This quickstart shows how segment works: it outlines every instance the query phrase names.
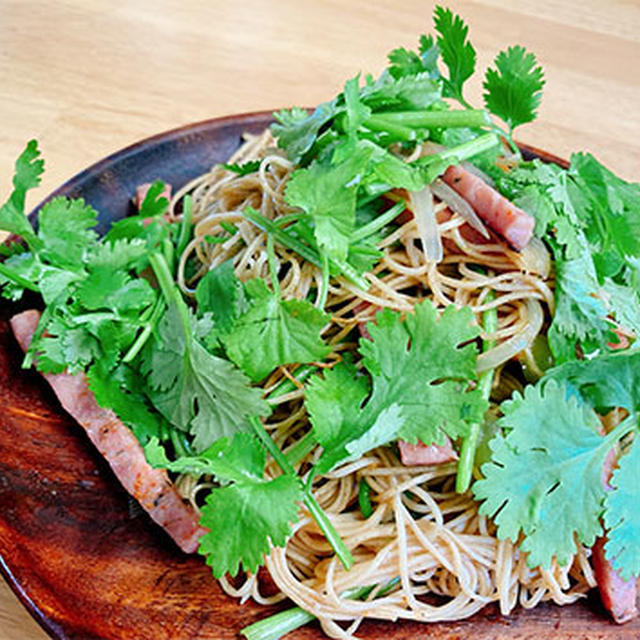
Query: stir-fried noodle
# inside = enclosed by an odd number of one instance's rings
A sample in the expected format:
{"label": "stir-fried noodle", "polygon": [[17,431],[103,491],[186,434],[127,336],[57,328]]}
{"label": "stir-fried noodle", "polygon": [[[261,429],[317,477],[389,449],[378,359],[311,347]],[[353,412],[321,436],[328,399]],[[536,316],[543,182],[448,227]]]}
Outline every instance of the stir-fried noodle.
{"label": "stir-fried noodle", "polygon": [[[353,569],[345,571],[310,515],[303,513],[286,548],[273,548],[266,565],[280,592],[274,596],[262,595],[259,577],[247,574],[240,583],[222,579],[222,587],[233,596],[269,604],[287,597],[319,618],[326,633],[332,637],[351,637],[362,618],[450,621],[470,616],[489,602],[498,602],[503,614],[519,605],[530,609],[545,599],[561,604],[574,602],[596,584],[588,559],[589,551],[579,544],[574,559],[563,568],[554,563],[549,570],[528,568],[525,555],[512,542],[497,540],[494,525],[480,513],[470,494],[458,495],[455,490],[456,464],[404,467],[393,448],[383,447],[314,480],[314,494],[357,561]],[[438,263],[426,260],[415,219],[410,216],[377,244],[384,255],[366,277],[370,285],[366,293],[344,278],[331,279],[325,308],[332,317],[323,334],[334,350],[322,367],[340,361],[346,351],[356,352],[359,328],[384,306],[405,313],[426,297],[441,309],[450,304],[471,307],[479,323],[484,310],[497,308],[497,331],[482,337],[496,341],[496,346],[479,357],[478,368],[497,368],[492,395],[502,399],[523,383],[502,366],[517,353],[529,367],[535,367],[530,349],[554,303],[546,252],[540,244],[518,254],[497,238],[484,239],[442,201],[435,205],[444,258]],[[248,205],[286,227],[294,210],[284,201],[284,190],[293,166],[276,148],[268,131],[258,136],[250,136],[230,162],[261,161],[259,171],[243,176],[218,167],[188,184],[172,199],[172,215],[180,217],[175,207],[187,192],[192,195],[195,235],[179,261],[179,285],[188,294],[192,294],[198,278],[212,268],[231,259],[240,280],[257,277],[270,279],[265,233],[242,215]],[[275,242],[280,289],[284,298],[318,297],[322,288],[322,269]],[[300,387],[271,401],[275,410],[266,425],[277,445],[286,452],[310,430]],[[196,507],[199,493],[212,485],[205,479],[182,476],[177,485]],[[372,515],[366,520],[358,508],[358,489],[363,478],[371,489]],[[295,366],[280,367],[263,384],[266,395],[295,371]],[[345,597],[354,587],[377,585],[363,601]],[[238,232],[221,242],[210,243],[210,237],[224,237],[227,225],[236,225]],[[297,466],[303,475],[318,452],[312,450]]]}

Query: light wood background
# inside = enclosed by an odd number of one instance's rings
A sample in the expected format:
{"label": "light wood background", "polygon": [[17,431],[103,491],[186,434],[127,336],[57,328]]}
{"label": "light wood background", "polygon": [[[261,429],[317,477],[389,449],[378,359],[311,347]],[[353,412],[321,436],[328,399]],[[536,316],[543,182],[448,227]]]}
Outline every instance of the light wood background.
{"label": "light wood background", "polygon": [[[48,167],[40,190],[28,197],[32,207],[50,191],[88,165],[136,140],[184,124],[221,115],[298,105],[311,106],[334,96],[347,78],[360,71],[376,74],[384,68],[386,52],[397,46],[415,46],[420,33],[431,29],[432,0],[113,0],[0,0],[0,195],[2,201],[9,193],[14,160],[29,138],[38,137]],[[575,150],[590,150],[627,180],[640,178],[640,1],[636,0],[481,0],[447,3],[467,19],[482,70],[506,44],[521,43],[535,52],[546,71],[547,85],[538,121],[520,130],[517,138],[565,157]],[[46,637],[0,579],[0,640],[41,640]],[[478,78],[467,96],[478,105],[481,90]]]}

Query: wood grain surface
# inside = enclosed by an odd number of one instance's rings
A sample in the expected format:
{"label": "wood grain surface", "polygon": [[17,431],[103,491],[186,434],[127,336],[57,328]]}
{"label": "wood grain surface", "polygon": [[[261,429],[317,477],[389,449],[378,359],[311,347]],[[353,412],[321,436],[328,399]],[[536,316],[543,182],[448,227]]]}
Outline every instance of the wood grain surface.
{"label": "wood grain surface", "polygon": [[[41,191],[29,196],[31,205],[83,168],[102,157],[141,138],[186,123],[220,115],[292,105],[312,105],[334,95],[346,78],[360,71],[378,73],[384,66],[386,53],[396,45],[413,46],[421,32],[430,27],[433,3],[422,0],[330,0],[320,1],[278,0],[211,1],[179,0],[46,1],[0,0],[0,190],[9,193],[13,161],[28,138],[38,137],[48,163]],[[579,149],[590,150],[625,178],[637,180],[640,157],[640,3],[626,0],[510,0],[448,3],[468,19],[482,69],[505,44],[522,43],[536,52],[546,71],[547,84],[539,120],[520,132],[518,138],[564,157]],[[0,581],[0,639],[5,640],[43,640],[44,634]],[[468,96],[477,104],[481,90],[477,79]]]}

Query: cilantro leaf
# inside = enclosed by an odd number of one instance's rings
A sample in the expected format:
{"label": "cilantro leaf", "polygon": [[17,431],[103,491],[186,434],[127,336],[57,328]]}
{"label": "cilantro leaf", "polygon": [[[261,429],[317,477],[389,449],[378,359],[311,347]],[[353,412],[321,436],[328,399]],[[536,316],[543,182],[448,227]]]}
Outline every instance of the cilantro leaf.
{"label": "cilantro leaf", "polygon": [[194,435],[193,446],[200,452],[217,439],[248,428],[247,419],[254,415],[269,415],[268,405],[261,399],[261,389],[250,387],[244,374],[230,362],[210,354],[195,337],[195,319],[190,315],[188,319],[189,326],[184,326],[185,321],[176,305],[170,304],[159,324],[156,337],[147,350],[142,365],[142,371],[146,375],[150,387],[148,395],[156,408],[175,426]]}
{"label": "cilantro leaf", "polygon": [[270,544],[283,547],[291,533],[290,523],[298,520],[298,505],[303,496],[301,484],[297,476],[283,475],[272,479],[264,478],[265,453],[258,441],[249,434],[237,433],[231,442],[225,438],[218,441],[195,457],[184,457],[172,462],[168,460],[163,449],[154,438],[144,450],[151,465],[182,473],[212,474],[217,481],[227,486],[212,489],[201,511],[201,525],[210,530],[200,538],[200,553],[206,556],[215,576],[219,578],[226,573],[236,575],[241,563],[243,570],[254,572],[264,563],[263,556],[269,553]]}
{"label": "cilantro leaf", "polygon": [[92,246],[86,257],[86,264],[88,268],[97,267],[107,267],[115,270],[124,269],[129,269],[141,260],[147,252],[146,243],[141,239],[120,239],[113,242],[100,242]]}
{"label": "cilantro leaf", "polygon": [[362,405],[370,392],[370,385],[367,377],[357,375],[355,368],[350,364],[340,363],[321,376],[312,376],[306,386],[305,405],[313,427],[313,432],[317,441],[327,444],[338,440],[345,426],[357,425],[361,415]]}
{"label": "cilantro leaf", "polygon": [[325,449],[316,467],[321,474],[340,463],[357,457],[373,446],[379,446],[400,438],[413,442],[419,439],[427,444],[444,442],[445,433],[454,438],[466,435],[470,422],[481,420],[487,405],[476,390],[468,390],[468,381],[475,378],[476,347],[471,342],[478,334],[479,328],[472,326],[472,315],[469,309],[455,310],[452,306],[446,309],[438,321],[435,307],[428,301],[424,301],[402,322],[399,314],[386,310],[376,315],[376,324],[367,324],[372,340],[362,340],[359,350],[363,357],[363,365],[372,378],[372,393],[363,406],[368,385],[344,367],[337,367],[322,379],[313,379],[307,388],[306,403],[316,439]]}
{"label": "cilantro leaf", "polygon": [[283,475],[268,481],[256,477],[253,481],[249,480],[213,490],[206,498],[206,503],[201,509],[201,524],[210,530],[200,538],[199,552],[207,556],[206,563],[212,567],[213,575],[219,579],[226,573],[236,575],[241,563],[243,570],[254,572],[264,563],[264,556],[270,552],[270,543],[276,546],[284,546],[291,533],[291,522],[297,520],[298,503],[302,497],[302,490],[297,478]]}
{"label": "cilantro leaf", "polygon": [[552,201],[545,191],[541,189],[538,185],[532,184],[525,186],[513,201],[514,205],[527,212],[535,218],[535,235],[542,238],[546,233],[549,226],[557,217],[556,211]]}
{"label": "cilantro leaf", "polygon": [[230,359],[255,381],[261,380],[280,364],[311,362],[324,359],[330,351],[330,347],[324,343],[320,335],[322,328],[327,324],[329,317],[306,300],[282,300],[278,294],[270,292],[264,280],[257,279],[248,281],[245,286],[251,297],[251,303],[248,311],[238,318],[229,332],[221,337]]}
{"label": "cilantro leaf", "polygon": [[452,306],[446,308],[438,320],[436,310],[430,302],[426,301],[415,306],[414,311],[401,323],[399,315],[386,310],[376,316],[376,323],[367,325],[372,341],[362,340],[360,346],[364,365],[373,377],[373,390],[370,403],[390,406],[392,398],[403,407],[405,422],[401,434],[402,438],[414,442],[419,438],[427,444],[444,442],[444,433],[454,438],[465,435],[468,429],[467,420],[484,412],[485,404],[474,390],[465,392],[469,380],[475,379],[476,347],[471,341],[479,335],[479,328],[473,325],[473,316],[468,308],[456,309]]}
{"label": "cilantro leaf", "polygon": [[583,397],[595,408],[603,412],[618,407],[624,408],[631,413],[640,412],[640,352],[638,349],[598,355],[591,359],[568,362],[547,371],[544,379],[552,379],[562,384],[567,384],[578,394]]}
{"label": "cilantro leaf", "polygon": [[379,110],[381,114],[388,110],[417,110],[426,109],[439,102],[442,95],[441,83],[437,81],[427,72],[395,78],[389,73],[385,72],[373,83],[367,84],[360,89],[360,96],[363,102],[373,110]]}
{"label": "cilantro leaf", "polygon": [[333,118],[337,112],[335,101],[321,104],[310,114],[304,109],[296,107],[279,111],[273,114],[276,122],[270,126],[273,134],[277,139],[279,147],[285,150],[290,160],[297,163],[307,151],[311,149],[321,128]]}
{"label": "cilantro leaf", "polygon": [[394,49],[388,54],[389,66],[389,72],[395,79],[405,76],[417,75],[423,71],[423,62],[420,56],[415,52],[402,47]]}
{"label": "cilantro leaf", "polygon": [[247,308],[242,282],[234,274],[233,260],[228,260],[207,272],[197,285],[195,295],[199,313],[211,312],[214,320],[214,335],[207,339],[207,344],[213,347],[217,344],[219,334],[225,334],[229,332],[237,319]]}
{"label": "cilantro leaf", "polygon": [[[12,255],[3,262],[3,266],[14,274],[16,274],[28,282],[36,285],[42,272],[42,264],[29,251]],[[2,296],[11,300],[19,300],[24,295],[25,288],[5,275],[0,274],[0,287],[2,287]]]}
{"label": "cilantro leaf", "polygon": [[476,54],[472,44],[467,40],[468,28],[460,16],[453,14],[450,9],[436,6],[434,13],[434,20],[435,28],[438,33],[437,44],[441,57],[449,72],[449,78],[443,78],[445,95],[461,100],[463,86],[467,79],[475,72]]}
{"label": "cilantro leaf", "polygon": [[563,566],[576,550],[574,535],[587,546],[591,546],[602,530],[599,522],[604,494],[601,477],[604,460],[613,443],[597,433],[601,423],[591,408],[574,395],[569,395],[566,387],[552,380],[545,385],[527,386],[523,395],[516,393],[512,399],[501,404],[504,416],[498,423],[509,435],[498,435],[491,441],[492,461],[482,466],[483,478],[474,484],[473,491],[477,500],[484,501],[480,507],[480,513],[494,518],[500,539],[517,540],[521,531],[525,537],[520,547],[529,554],[527,565],[548,568],[554,555]]}
{"label": "cilantro leaf", "polygon": [[523,47],[517,45],[508,48],[497,55],[494,61],[495,69],[487,69],[483,86],[485,90],[484,97],[485,106],[492,113],[499,117],[507,123],[511,131],[516,127],[522,124],[533,121],[536,117],[536,111],[540,104],[544,83],[544,73],[541,66],[537,65],[535,56]]}
{"label": "cilantro leaf", "polygon": [[125,270],[115,270],[109,266],[95,267],[78,288],[75,294],[76,300],[88,310],[109,309],[122,313],[126,313],[135,310],[142,310],[155,302],[156,294],[147,280],[140,278],[132,279]]}
{"label": "cilantro leaf", "polygon": [[604,520],[607,530],[607,542],[605,546],[606,557],[612,562],[614,568],[619,571],[624,581],[640,574],[640,548],[637,543],[640,538],[640,510],[638,506],[640,502],[640,438],[637,433],[629,451],[619,459],[619,465],[612,475],[611,484],[615,490],[607,492],[605,499],[605,511]]}
{"label": "cilantro leaf", "polygon": [[157,217],[165,213],[168,209],[169,201],[163,194],[166,189],[166,184],[160,180],[155,180],[147,191],[144,199],[140,206],[138,214],[140,218],[150,218]]}
{"label": "cilantro leaf", "polygon": [[358,145],[353,149],[353,153],[347,154],[345,159],[336,164],[314,161],[307,169],[299,169],[293,172],[285,190],[285,199],[291,206],[298,207],[311,216],[315,224],[315,234],[319,247],[333,258],[344,260],[347,256],[350,238],[355,226],[355,214],[357,190],[365,167],[372,152],[370,148]]}
{"label": "cilantro leaf", "polygon": [[550,347],[555,358],[559,362],[576,358],[575,347],[579,342],[592,341],[603,348],[613,337],[611,331],[612,325],[607,319],[607,307],[598,295],[599,285],[589,250],[585,249],[579,258],[572,260],[556,259],[556,311],[548,334]]}
{"label": "cilantro leaf", "polygon": [[37,368],[44,373],[60,373],[65,370],[72,374],[80,372],[95,359],[100,358],[101,350],[98,341],[83,327],[75,326],[72,321],[55,315],[45,326],[46,334],[37,341],[38,356]]}
{"label": "cilantro leaf", "polygon": [[594,254],[594,261],[600,277],[616,275],[628,257],[636,257],[640,252],[640,219],[638,212],[640,205],[640,185],[627,183],[616,176],[602,165],[590,154],[572,154],[569,175],[573,184],[570,194],[575,212],[585,229],[585,233]]}
{"label": "cilantro leaf", "polygon": [[619,284],[615,282],[610,278],[606,278],[602,289],[607,301],[607,306],[618,322],[625,328],[633,332],[635,336],[640,336],[640,294],[637,288],[631,286]]}
{"label": "cilantro leaf", "polygon": [[248,175],[257,172],[259,169],[261,162],[260,160],[256,160],[252,161],[248,161],[241,164],[239,163],[229,163],[220,165],[225,169],[241,176]]}
{"label": "cilantro leaf", "polygon": [[432,78],[437,79],[440,75],[437,66],[437,61],[439,52],[436,44],[432,36],[422,35],[420,38],[418,53],[402,48],[396,48],[388,54],[388,59],[390,64],[388,69],[390,74],[397,79],[408,76],[416,76],[420,74],[426,73]]}
{"label": "cilantro leaf", "polygon": [[36,140],[31,140],[16,161],[13,182],[14,189],[9,198],[0,208],[0,229],[23,237],[31,247],[35,239],[35,234],[31,225],[25,216],[25,206],[26,194],[28,190],[37,187],[40,183],[40,176],[44,169],[44,161],[39,159],[40,153]]}
{"label": "cilantro leaf", "polygon": [[125,365],[121,365],[115,370],[110,370],[105,364],[103,360],[98,360],[87,370],[87,378],[89,386],[99,406],[113,410],[121,421],[129,427],[142,445],[146,444],[150,438],[159,437],[165,427],[165,423],[161,415],[151,410],[146,399],[140,391],[136,373],[130,368]]}
{"label": "cilantro leaf", "polygon": [[80,199],[70,199],[59,197],[53,199],[45,204],[40,211],[38,217],[38,236],[42,242],[41,256],[54,265],[71,269],[81,269],[83,265],[83,259],[89,245],[95,242],[98,236],[93,229],[97,223],[97,211]]}
{"label": "cilantro leaf", "polygon": [[240,432],[235,434],[232,440],[226,437],[218,439],[208,447],[196,455],[187,455],[181,456],[174,460],[169,459],[163,446],[159,443],[158,438],[151,438],[145,446],[145,454],[148,462],[155,468],[163,468],[176,473],[187,473],[197,475],[212,475],[218,483],[223,484],[261,475],[264,471],[265,461],[264,449],[260,446],[256,446],[255,437],[248,433]]}

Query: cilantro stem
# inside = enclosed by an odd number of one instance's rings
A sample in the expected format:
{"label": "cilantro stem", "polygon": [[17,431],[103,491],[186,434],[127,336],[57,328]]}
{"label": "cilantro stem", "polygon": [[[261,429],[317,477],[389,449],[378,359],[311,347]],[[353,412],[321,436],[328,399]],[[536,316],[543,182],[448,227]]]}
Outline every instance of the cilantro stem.
{"label": "cilantro stem", "polygon": [[222,221],[224,222],[220,222],[220,225],[223,230],[227,232],[231,236],[235,235],[238,231],[238,227],[235,225],[231,223],[226,222]]}
{"label": "cilantro stem", "polygon": [[10,280],[21,287],[35,292],[39,292],[41,290],[37,286],[27,279],[20,275],[16,273],[11,269],[0,263],[0,275],[1,275]]}
{"label": "cilantro stem", "polygon": [[178,256],[181,256],[185,249],[188,243],[191,230],[192,222],[193,203],[191,195],[187,194],[184,198],[183,203],[183,211],[176,248],[176,252]]}
{"label": "cilantro stem", "polygon": [[301,219],[307,218],[308,216],[302,212],[297,212],[278,217],[274,222],[279,228],[284,228],[291,223],[296,222]]}
{"label": "cilantro stem", "polygon": [[383,130],[391,125],[413,128],[458,127],[479,127],[488,126],[492,124],[487,111],[480,109],[467,109],[465,110],[423,111],[387,112],[373,115],[364,121],[364,125],[372,129],[377,128]]}
{"label": "cilantro stem", "polygon": [[[366,290],[369,288],[369,283],[357,273],[357,272],[348,262],[332,258],[329,258],[329,262],[332,272],[341,273],[348,279],[361,289]],[[301,223],[297,230],[299,234],[304,240],[310,244],[315,243],[315,238],[311,228]],[[322,263],[318,257],[319,263],[316,265],[322,268]]]}
{"label": "cilantro stem", "polygon": [[129,363],[136,357],[144,346],[151,335],[161,317],[164,310],[164,305],[163,300],[159,297],[154,304],[152,312],[143,329],[129,349],[123,358],[123,363]]}
{"label": "cilantro stem", "polygon": [[[322,269],[322,260],[318,253],[311,247],[305,244],[282,229],[272,221],[268,219],[251,207],[247,207],[243,213],[244,217],[253,224],[267,233],[273,235],[274,239],[286,247],[294,251],[303,258]],[[336,272],[341,273],[354,284],[361,289],[366,290],[369,288],[369,283],[357,273],[353,267],[344,261],[339,261],[329,258],[329,264]]]}
{"label": "cilantro stem", "polygon": [[329,263],[329,259],[326,253],[322,253],[322,269],[321,273],[322,275],[321,286],[315,306],[321,310],[324,310],[328,295],[330,274]]}
{"label": "cilantro stem", "polygon": [[[456,482],[456,492],[465,493],[469,487],[473,469],[476,449],[481,427],[480,423],[472,423],[467,437],[463,439],[457,471]],[[490,395],[493,382],[494,373],[493,368],[480,373],[478,380],[478,387],[484,400],[488,400]],[[494,307],[485,311],[483,315],[483,329],[486,335],[496,331],[498,323],[497,308]],[[495,340],[485,340],[483,342],[483,351],[487,351],[495,345]],[[493,291],[487,297],[487,302],[494,298]]]}
{"label": "cilantro stem", "polygon": [[414,164],[419,165],[428,165],[440,161],[449,161],[456,163],[467,159],[484,152],[500,144],[499,138],[493,133],[487,133],[469,141],[430,156],[425,156],[415,161]]}
{"label": "cilantro stem", "polygon": [[355,230],[351,237],[351,241],[354,242],[364,239],[374,234],[391,222],[405,209],[406,205],[405,200],[400,200],[392,207],[367,224]]}
{"label": "cilantro stem", "polygon": [[272,289],[279,298],[281,295],[280,285],[278,277],[278,267],[275,252],[273,235],[269,234],[267,236],[267,253],[269,268]]}
{"label": "cilantro stem", "polygon": [[279,640],[283,636],[314,620],[315,616],[299,607],[295,607],[282,611],[269,617],[254,623],[242,629],[240,633],[248,640]]}
{"label": "cilantro stem", "polygon": [[286,457],[290,463],[295,466],[297,464],[316,446],[316,441],[311,431],[309,431],[293,445],[291,447],[286,453]]}
{"label": "cilantro stem", "polygon": [[[299,607],[293,607],[247,626],[240,632],[248,640],[278,640],[288,633],[312,621],[316,618],[313,614]],[[361,587],[356,587],[347,590],[341,594],[342,597],[354,600],[365,600],[377,586],[368,585]],[[393,589],[399,582],[399,578],[394,578],[381,587],[376,594],[376,598],[383,597]]]}
{"label": "cilantro stem", "polygon": [[190,454],[179,437],[178,431],[174,428],[169,429],[169,435],[172,443],[174,447],[175,453],[180,457],[185,457]]}
{"label": "cilantro stem", "polygon": [[179,290],[175,284],[174,280],[164,255],[159,253],[151,253],[149,256],[149,261],[156,277],[159,286],[163,296],[168,305],[175,305],[180,317],[183,330],[187,338],[191,338],[191,327],[186,304]]}
{"label": "cilantro stem", "polygon": [[361,512],[365,519],[367,519],[371,516],[373,512],[373,508],[371,502],[371,496],[370,498],[371,489],[370,487],[364,478],[362,478],[359,484],[358,497],[358,501]]}
{"label": "cilantro stem", "polygon": [[283,245],[297,253],[306,260],[318,266],[321,266],[319,257],[314,250],[298,240],[267,218],[251,207],[247,207],[243,213],[244,217],[266,233],[273,235],[274,239]]}
{"label": "cilantro stem", "polygon": [[175,254],[175,250],[173,244],[169,238],[164,238],[161,245],[164,258],[171,274],[174,270]]}
{"label": "cilantro stem", "polygon": [[[311,491],[305,490],[303,494],[303,501],[309,511],[324,534],[327,540],[335,552],[338,558],[347,570],[353,566],[354,562],[353,556],[340,537],[326,514],[317,502]],[[296,471],[282,451],[276,446],[259,418],[254,416],[250,419],[250,423],[255,433],[265,447],[268,452],[274,459],[284,473],[298,478]]]}
{"label": "cilantro stem", "polygon": [[414,128],[397,123],[376,115],[369,118],[363,124],[372,131],[379,131],[390,135],[399,140],[410,142],[416,141],[416,132]]}
{"label": "cilantro stem", "polygon": [[350,551],[340,537],[327,515],[320,506],[312,493],[309,491],[305,491],[303,500],[309,511],[324,534],[328,542],[331,546],[345,569],[348,570],[354,565],[355,561]]}

